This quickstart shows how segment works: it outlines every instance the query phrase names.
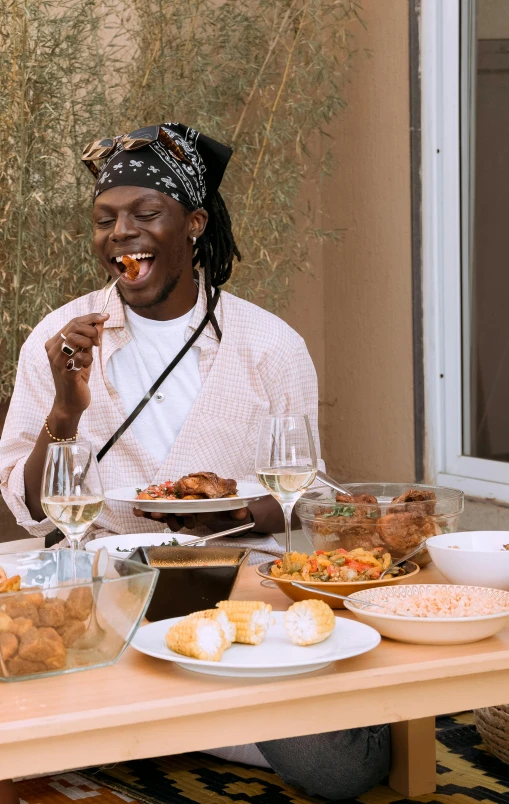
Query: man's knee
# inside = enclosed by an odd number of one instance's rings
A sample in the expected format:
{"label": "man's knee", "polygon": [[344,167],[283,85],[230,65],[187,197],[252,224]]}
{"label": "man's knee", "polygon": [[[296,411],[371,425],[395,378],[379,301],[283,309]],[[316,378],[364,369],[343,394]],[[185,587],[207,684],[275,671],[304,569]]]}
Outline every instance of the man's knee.
{"label": "man's knee", "polygon": [[390,760],[390,726],[385,726],[349,730],[266,742],[257,745],[271,766],[286,783],[304,789],[309,796],[317,795],[333,801],[358,797],[382,781],[388,775]]}

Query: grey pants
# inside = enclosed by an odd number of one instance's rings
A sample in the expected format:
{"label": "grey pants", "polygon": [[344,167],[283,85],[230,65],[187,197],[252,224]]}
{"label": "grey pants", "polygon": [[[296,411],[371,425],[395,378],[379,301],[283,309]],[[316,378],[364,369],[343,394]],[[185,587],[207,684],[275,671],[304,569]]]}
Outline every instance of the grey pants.
{"label": "grey pants", "polygon": [[379,783],[388,775],[390,760],[390,726],[374,726],[257,743],[257,747],[276,773],[288,784],[302,789],[310,796],[316,795],[334,801],[358,797]]}

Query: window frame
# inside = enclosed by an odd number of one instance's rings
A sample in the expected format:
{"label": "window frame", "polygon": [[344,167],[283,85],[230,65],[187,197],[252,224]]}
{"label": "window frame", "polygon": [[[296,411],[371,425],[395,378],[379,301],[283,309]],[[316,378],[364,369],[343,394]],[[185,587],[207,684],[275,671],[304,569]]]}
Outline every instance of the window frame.
{"label": "window frame", "polygon": [[462,237],[461,214],[463,202],[460,150],[462,104],[461,93],[473,83],[461,76],[460,37],[468,36],[468,31],[461,30],[460,2],[465,27],[465,15],[471,20],[475,19],[475,0],[436,0],[421,5],[421,88],[422,110],[422,203],[423,305],[426,445],[426,473],[428,478],[439,484],[461,489],[468,495],[509,502],[509,463],[474,458],[463,454],[462,362],[463,358],[462,318],[462,257],[468,259],[468,235]]}

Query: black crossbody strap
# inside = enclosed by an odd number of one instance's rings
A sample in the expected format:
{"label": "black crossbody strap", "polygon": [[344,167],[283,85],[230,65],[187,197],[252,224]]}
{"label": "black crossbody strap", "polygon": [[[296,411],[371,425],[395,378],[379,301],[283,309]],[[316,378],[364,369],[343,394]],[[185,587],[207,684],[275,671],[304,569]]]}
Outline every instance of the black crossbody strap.
{"label": "black crossbody strap", "polygon": [[[107,442],[97,454],[97,461],[100,461],[128,428],[150,400],[159,387],[178,364],[196,341],[204,330],[210,319],[210,314],[208,311],[204,318],[197,329],[186,343],[183,348],[166,368],[133,411],[121,426]],[[60,542],[66,536],[62,533],[57,528],[45,537],[45,547],[49,548]],[[219,298],[220,289],[217,289],[213,301],[212,313],[215,309]],[[87,473],[89,464],[85,468],[84,475]]]}
{"label": "black crossbody strap", "polygon": [[[201,323],[182,349],[165,369],[131,413],[119,428],[106,443],[97,454],[97,460],[99,462],[124,433],[148,403],[159,387],[179,363],[194,344],[202,333],[210,320],[210,314],[208,311]],[[220,292],[217,288],[213,301],[212,313],[214,311],[218,301]]]}

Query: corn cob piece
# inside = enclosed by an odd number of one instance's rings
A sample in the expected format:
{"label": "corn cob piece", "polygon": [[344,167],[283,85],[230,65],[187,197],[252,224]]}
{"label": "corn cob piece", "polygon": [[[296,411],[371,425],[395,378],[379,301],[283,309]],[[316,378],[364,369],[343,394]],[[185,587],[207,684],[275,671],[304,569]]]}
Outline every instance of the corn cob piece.
{"label": "corn cob piece", "polygon": [[272,606],[263,602],[251,601],[240,601],[228,600],[217,603],[217,607],[226,613],[229,621],[235,624],[236,628],[235,642],[254,645],[260,645],[266,635],[271,622],[271,616]]}
{"label": "corn cob piece", "polygon": [[196,612],[188,615],[188,618],[195,618],[200,617],[215,620],[221,625],[227,642],[226,648],[229,648],[235,640],[236,632],[236,625],[229,620],[226,612],[217,608],[215,609],[210,609]]}
{"label": "corn cob piece", "polygon": [[228,644],[223,629],[218,620],[213,620],[206,617],[195,617],[191,616],[183,619],[170,628],[166,636],[166,643],[169,649],[182,655],[206,661],[220,661],[223,653]]}
{"label": "corn cob piece", "polygon": [[321,600],[312,599],[298,602],[290,606],[284,616],[284,623],[287,634],[293,643],[302,646],[314,644],[324,641],[331,635],[335,626],[335,617],[331,607]]}

